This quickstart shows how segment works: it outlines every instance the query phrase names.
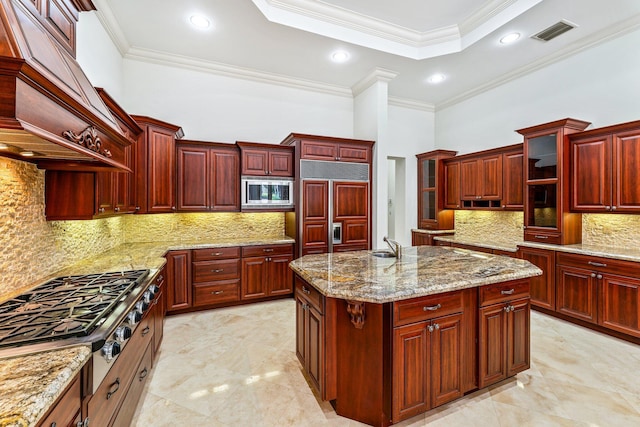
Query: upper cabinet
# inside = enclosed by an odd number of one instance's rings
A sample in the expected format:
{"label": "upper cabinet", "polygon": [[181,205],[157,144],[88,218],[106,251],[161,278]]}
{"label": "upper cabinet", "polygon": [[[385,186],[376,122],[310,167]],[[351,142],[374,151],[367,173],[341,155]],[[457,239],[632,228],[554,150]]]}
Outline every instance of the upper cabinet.
{"label": "upper cabinet", "polygon": [[584,130],[590,123],[573,119],[565,119],[545,124],[518,130],[524,137],[525,185],[524,214],[524,240],[556,244],[571,244],[581,242],[581,215],[577,213],[570,213],[570,162],[569,135]]}
{"label": "upper cabinet", "polygon": [[143,130],[136,147],[135,160],[135,177],[137,185],[136,192],[136,211],[140,213],[162,213],[173,212],[177,211],[176,200],[176,151],[175,140],[184,136],[181,127],[143,116],[132,116]]}
{"label": "upper cabinet", "polygon": [[572,188],[571,210],[579,212],[604,213],[608,212],[627,213],[637,213],[640,209],[640,179],[638,175],[640,168],[640,121],[636,121],[575,134],[570,137],[572,170],[571,175]]}
{"label": "upper cabinet", "polygon": [[240,161],[238,149],[235,145],[227,144],[190,141],[178,141],[177,146],[177,211],[189,212],[227,211],[239,211],[240,207],[239,166]]}
{"label": "upper cabinet", "polygon": [[371,163],[371,147],[358,143],[352,143],[347,140],[336,138],[297,134],[291,134],[284,140],[282,144],[291,145],[289,141],[298,140],[300,145],[300,158],[306,160],[317,160],[347,162],[366,163]]}
{"label": "upper cabinet", "polygon": [[[483,155],[476,158],[474,157],[460,161],[461,178],[460,195],[464,207],[474,207],[473,201],[499,201],[502,196],[502,154],[497,154]],[[487,204],[487,207],[493,207],[492,204]]]}
{"label": "upper cabinet", "polygon": [[236,145],[240,148],[241,156],[241,172],[243,176],[262,176],[285,177],[293,177],[293,148],[277,145],[237,141]]}
{"label": "upper cabinet", "polygon": [[456,151],[438,150],[417,155],[418,167],[418,228],[423,229],[439,230],[446,229],[453,229],[454,223],[454,211],[444,209],[445,201],[445,175],[443,171],[444,166],[442,160],[448,158],[455,156]]}
{"label": "upper cabinet", "polygon": [[523,210],[524,202],[523,203],[524,180],[523,172],[524,162],[523,148],[522,144],[518,144],[513,150],[503,154],[503,162],[502,208],[509,210]]}

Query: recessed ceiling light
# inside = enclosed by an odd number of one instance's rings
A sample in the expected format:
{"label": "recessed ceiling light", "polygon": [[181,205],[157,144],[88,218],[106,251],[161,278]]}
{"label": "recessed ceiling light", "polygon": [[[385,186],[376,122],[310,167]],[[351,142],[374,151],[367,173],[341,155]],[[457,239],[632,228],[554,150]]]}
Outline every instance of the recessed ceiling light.
{"label": "recessed ceiling light", "polygon": [[511,33],[504,36],[500,39],[500,43],[505,44],[509,44],[514,42],[520,38],[520,34],[515,32],[513,33]]}
{"label": "recessed ceiling light", "polygon": [[443,82],[446,78],[447,77],[443,74],[434,74],[427,79],[428,82],[432,84],[437,84]]}
{"label": "recessed ceiling light", "polygon": [[189,20],[191,24],[195,27],[199,29],[205,29],[209,28],[211,24],[210,20],[203,15],[199,14],[195,14],[190,16]]}
{"label": "recessed ceiling light", "polygon": [[337,51],[335,51],[331,56],[332,61],[339,63],[346,62],[350,57],[349,53],[345,51],[341,50]]}

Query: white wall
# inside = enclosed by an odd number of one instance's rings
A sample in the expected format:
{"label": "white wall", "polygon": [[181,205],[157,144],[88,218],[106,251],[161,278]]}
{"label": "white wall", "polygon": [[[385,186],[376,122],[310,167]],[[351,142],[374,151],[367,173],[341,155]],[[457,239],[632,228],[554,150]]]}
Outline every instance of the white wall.
{"label": "white wall", "polygon": [[125,59],[124,68],[126,97],[124,106],[130,113],[149,116],[182,126],[187,139],[229,142],[240,140],[270,143],[280,143],[290,132],[346,137],[353,137],[353,98],[303,90],[163,65]]}
{"label": "white wall", "polygon": [[513,130],[569,117],[592,122],[592,127],[600,127],[640,119],[640,56],[637,51],[640,44],[640,29],[574,55],[535,72],[442,110],[436,111],[436,148],[457,150],[464,153],[522,142],[521,136]]}
{"label": "white wall", "polygon": [[94,86],[104,88],[115,101],[122,105],[123,95],[123,58],[100,22],[94,12],[81,13],[77,28],[77,35],[76,58],[90,81]]}

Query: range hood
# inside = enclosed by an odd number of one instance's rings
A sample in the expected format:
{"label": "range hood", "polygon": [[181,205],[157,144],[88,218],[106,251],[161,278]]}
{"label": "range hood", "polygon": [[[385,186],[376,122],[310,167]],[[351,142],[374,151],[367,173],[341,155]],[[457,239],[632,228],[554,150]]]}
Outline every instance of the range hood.
{"label": "range hood", "polygon": [[65,169],[90,171],[119,169],[129,171],[125,163],[125,150],[131,143],[125,136],[112,115],[75,60],[75,27],[80,11],[96,10],[90,0],[0,0],[0,154],[36,163],[43,169]]}

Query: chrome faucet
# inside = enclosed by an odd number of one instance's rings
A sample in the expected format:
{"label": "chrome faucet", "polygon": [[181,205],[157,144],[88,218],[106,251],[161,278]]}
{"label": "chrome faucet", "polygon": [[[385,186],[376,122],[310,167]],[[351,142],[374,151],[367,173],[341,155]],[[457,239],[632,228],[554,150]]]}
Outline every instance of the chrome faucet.
{"label": "chrome faucet", "polygon": [[385,236],[382,241],[386,242],[394,254],[397,259],[401,259],[402,255],[402,246],[396,241]]}

